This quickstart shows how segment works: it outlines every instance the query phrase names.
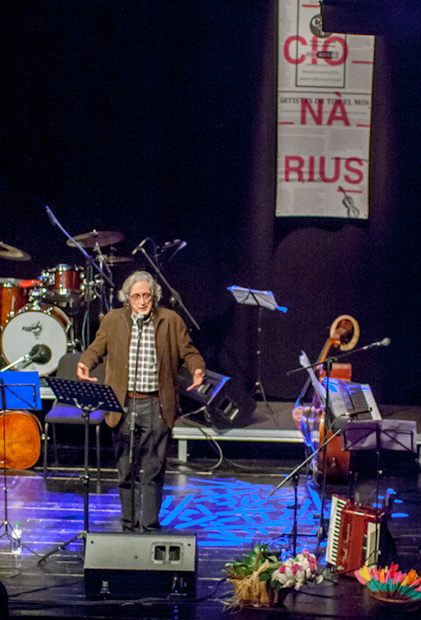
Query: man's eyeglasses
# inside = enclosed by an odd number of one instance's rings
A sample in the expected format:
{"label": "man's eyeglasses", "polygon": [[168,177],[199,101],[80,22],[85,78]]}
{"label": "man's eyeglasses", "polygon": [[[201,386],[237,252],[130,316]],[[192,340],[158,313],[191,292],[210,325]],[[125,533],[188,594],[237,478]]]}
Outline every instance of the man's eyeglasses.
{"label": "man's eyeglasses", "polygon": [[146,302],[149,302],[152,298],[152,294],[150,293],[146,293],[142,294],[133,294],[130,298],[131,301],[136,302],[140,300],[142,300]]}

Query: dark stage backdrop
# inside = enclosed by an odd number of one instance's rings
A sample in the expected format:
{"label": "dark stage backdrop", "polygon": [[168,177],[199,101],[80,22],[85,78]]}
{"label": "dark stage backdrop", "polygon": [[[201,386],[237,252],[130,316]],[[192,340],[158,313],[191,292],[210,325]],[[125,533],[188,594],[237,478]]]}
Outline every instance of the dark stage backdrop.
{"label": "dark stage backdrop", "polygon": [[[287,370],[297,367],[301,348],[314,360],[328,337],[330,323],[340,314],[352,314],[360,323],[362,345],[389,336],[392,345],[352,356],[354,380],[371,384],[378,403],[418,404],[420,380],[419,269],[420,67],[420,39],[400,33],[377,37],[375,54],[370,177],[370,217],[367,222],[330,219],[275,219],[276,93],[276,2],[272,0],[202,0],[198,2],[143,0],[4,0],[1,13],[1,79],[2,83],[0,196],[2,209],[2,241],[30,253],[31,263],[0,259],[0,277],[33,277],[59,264],[83,265],[83,256],[66,245],[64,235],[50,224],[44,208],[47,204],[68,232],[74,236],[94,229],[124,232],[125,239],[116,245],[117,254],[126,256],[147,236],[160,243],[180,237],[188,243],[163,270],[202,329],[193,334],[211,369],[233,375],[249,389],[256,379],[257,309],[237,305],[225,288],[231,284],[272,290],[279,304],[289,307],[287,314],[264,311],[262,323],[262,381],[269,397],[294,400],[306,378],[301,374],[288,377]],[[112,269],[117,288],[132,269],[147,266],[139,254],[133,263]]]}

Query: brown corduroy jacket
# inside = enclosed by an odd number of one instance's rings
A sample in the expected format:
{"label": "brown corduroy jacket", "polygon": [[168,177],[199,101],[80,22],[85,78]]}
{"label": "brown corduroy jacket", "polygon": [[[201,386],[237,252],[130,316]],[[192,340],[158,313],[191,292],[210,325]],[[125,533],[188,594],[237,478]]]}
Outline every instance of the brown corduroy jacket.
{"label": "brown corduroy jacket", "polygon": [[[165,308],[152,308],[155,334],[158,370],[159,397],[162,416],[169,428],[173,428],[179,404],[177,382],[178,371],[183,362],[192,375],[196,369],[205,370],[205,363],[202,357],[192,342],[185,323],[177,313]],[[125,403],[128,383],[128,368],[129,350],[132,322],[130,308],[120,308],[111,311],[105,315],[100,325],[94,341],[80,357],[80,362],[87,366],[91,372],[106,355],[106,374],[105,383],[112,387],[121,405]],[[117,412],[106,412],[105,422],[111,427],[117,426],[122,414]]]}

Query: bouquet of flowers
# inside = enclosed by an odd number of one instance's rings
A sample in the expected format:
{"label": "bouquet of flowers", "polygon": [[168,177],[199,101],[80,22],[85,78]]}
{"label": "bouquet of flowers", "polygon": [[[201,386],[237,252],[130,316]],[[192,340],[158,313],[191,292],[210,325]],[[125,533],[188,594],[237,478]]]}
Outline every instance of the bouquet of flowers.
{"label": "bouquet of flowers", "polygon": [[234,562],[230,562],[225,565],[225,570],[228,580],[234,587],[235,593],[228,603],[231,608],[241,607],[245,604],[250,604],[258,606],[272,606],[275,601],[275,596],[276,592],[269,587],[269,583],[272,573],[280,564],[276,552],[270,550],[268,544],[256,543],[258,544],[240,559]]}
{"label": "bouquet of flowers", "polygon": [[282,562],[271,575],[270,586],[277,590],[288,588],[293,588],[298,590],[306,583],[310,581],[314,581],[319,584],[323,579],[322,575],[317,575],[317,562],[315,556],[305,549],[294,558],[290,558]]}
{"label": "bouquet of flowers", "polygon": [[301,586],[310,581],[321,582],[323,578],[317,575],[317,564],[315,556],[310,553],[305,549],[295,557],[280,561],[276,552],[269,549],[267,544],[258,543],[249,553],[237,561],[226,564],[225,570],[228,580],[233,584],[235,592],[233,596],[228,602],[229,606],[233,608],[249,604],[256,606],[273,606],[282,603],[289,591],[294,588],[298,590]]}

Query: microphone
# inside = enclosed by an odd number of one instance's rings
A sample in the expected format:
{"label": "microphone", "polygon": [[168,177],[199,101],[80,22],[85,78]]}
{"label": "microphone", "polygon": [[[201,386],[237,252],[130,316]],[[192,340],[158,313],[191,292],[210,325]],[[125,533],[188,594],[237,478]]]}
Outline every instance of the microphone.
{"label": "microphone", "polygon": [[6,366],[1,369],[0,372],[3,372],[19,365],[23,363],[23,368],[28,367],[32,362],[42,365],[47,363],[51,360],[52,354],[51,348],[49,346],[42,344],[35,344],[32,348],[28,353],[20,357],[13,362]]}
{"label": "microphone", "polygon": [[140,336],[141,333],[143,328],[143,324],[144,318],[145,318],[143,314],[138,314],[136,317],[136,321],[138,329],[138,335]]}
{"label": "microphone", "polygon": [[50,347],[44,344],[35,344],[27,355],[28,360],[35,363],[42,365],[47,363],[51,360],[52,352]]}
{"label": "microphone", "polygon": [[135,255],[143,246],[146,242],[147,242],[148,238],[144,238],[132,252],[132,255]]}
{"label": "microphone", "polygon": [[179,251],[180,250],[186,246],[187,242],[184,241],[179,239],[175,239],[174,241],[165,242],[162,246],[158,246],[161,251],[164,251],[175,248],[177,247]]}
{"label": "microphone", "polygon": [[386,337],[380,341],[374,342],[370,344],[363,347],[362,346],[362,350],[365,350],[373,347],[388,346],[389,346],[391,342],[390,338],[388,338]]}
{"label": "microphone", "polygon": [[52,225],[57,227],[59,226],[58,221],[48,206],[46,206],[46,209],[47,215],[50,220],[52,224]]}

